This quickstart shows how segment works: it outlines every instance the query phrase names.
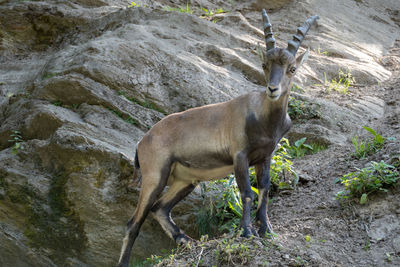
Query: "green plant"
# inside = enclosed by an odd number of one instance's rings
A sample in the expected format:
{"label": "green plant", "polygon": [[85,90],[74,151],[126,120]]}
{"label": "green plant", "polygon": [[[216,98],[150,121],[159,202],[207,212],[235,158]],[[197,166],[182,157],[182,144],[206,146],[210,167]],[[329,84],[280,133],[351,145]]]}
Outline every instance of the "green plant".
{"label": "green plant", "polygon": [[200,211],[197,218],[198,228],[200,234],[208,234],[212,236],[221,232],[228,232],[236,230],[239,226],[242,215],[242,204],[239,190],[236,183],[234,176],[230,175],[228,178],[210,182],[207,187],[203,184],[204,192],[214,192],[215,198],[210,200],[210,204]]}
{"label": "green plant", "polygon": [[297,184],[298,180],[298,176],[296,172],[292,168],[293,163],[289,159],[291,158],[288,151],[287,147],[288,141],[286,138],[282,138],[281,142],[277,146],[276,151],[271,160],[270,173],[270,177],[272,189],[294,189]]}
{"label": "green plant", "polygon": [[373,135],[373,139],[369,141],[367,140],[361,140],[359,141],[357,137],[353,137],[352,139],[352,143],[355,150],[355,151],[356,152],[352,153],[352,156],[359,159],[364,158],[369,155],[375,152],[383,147],[385,140],[383,137],[370,127],[364,126],[363,129],[364,129]]}
{"label": "green plant", "polygon": [[183,7],[181,6],[177,8],[167,6],[163,7],[164,10],[169,11],[174,11],[182,13],[192,14],[194,11],[190,9],[188,1],[187,2],[185,7]]}
{"label": "green plant", "polygon": [[14,144],[13,145],[12,148],[12,152],[14,155],[18,154],[19,151],[24,149],[25,147],[23,143],[24,142],[21,135],[21,132],[17,130],[13,130],[10,136],[11,139],[7,141]]}
{"label": "green plant", "polygon": [[59,100],[55,100],[57,101],[53,101],[50,103],[56,106],[62,106],[63,104],[63,102]]}
{"label": "green plant", "polygon": [[339,69],[338,77],[334,78],[329,81],[325,72],[324,73],[325,85],[326,87],[327,85],[328,91],[334,90],[347,95],[348,89],[351,85],[355,83],[355,80],[349,69],[347,69],[346,73]]}
{"label": "green plant", "polygon": [[295,98],[290,96],[289,98],[288,109],[288,113],[291,119],[295,120],[298,119],[307,119],[320,118],[321,116],[320,110],[320,106],[317,104],[307,102],[302,100],[296,99]]}
{"label": "green plant", "polygon": [[367,238],[365,244],[364,249],[365,251],[369,251],[370,249],[371,244],[369,238]]}
{"label": "green plant", "polygon": [[291,158],[300,158],[304,156],[304,155],[316,153],[326,149],[326,147],[327,146],[316,143],[308,144],[304,143],[307,141],[306,137],[304,137],[300,139],[296,141],[295,141],[294,145],[290,145],[289,140],[285,138],[282,139],[282,144],[285,148]]}
{"label": "green plant", "polygon": [[60,74],[56,73],[48,72],[46,72],[42,74],[42,80],[44,80],[52,78]]}
{"label": "green plant", "polygon": [[385,252],[386,258],[386,259],[388,262],[392,262],[393,260],[391,253],[387,252],[386,254]]}
{"label": "green plant", "polygon": [[135,7],[140,7],[140,4],[135,2],[131,2],[131,3],[128,7],[128,8]]}
{"label": "green plant", "polygon": [[377,162],[372,161],[369,166],[362,169],[357,169],[357,171],[349,173],[336,180],[345,186],[345,190],[337,193],[336,196],[339,199],[347,199],[352,197],[359,198],[360,204],[366,204],[368,195],[374,192],[379,191],[387,192],[386,188],[395,184],[400,180],[400,174],[398,169],[394,166],[388,164],[383,161]]}
{"label": "green plant", "polygon": [[293,84],[292,87],[291,91],[294,92],[300,93],[304,93],[304,91],[301,87],[296,84]]}
{"label": "green plant", "polygon": [[214,10],[209,10],[205,8],[203,8],[201,9],[205,12],[203,12],[202,17],[211,17],[217,14],[225,13],[225,11],[221,8]]}
{"label": "green plant", "polygon": [[303,259],[299,256],[298,255],[295,259],[295,260],[297,264],[296,266],[305,266],[307,265],[305,260]]}
{"label": "green plant", "polygon": [[291,156],[294,156],[295,158],[299,158],[305,155],[308,151],[312,151],[313,149],[313,147],[307,144],[305,144],[306,138],[307,137],[303,137],[295,142],[293,146],[290,146],[288,141],[285,144],[290,152]]}
{"label": "green plant", "polygon": [[[208,205],[206,202],[206,196],[207,196],[206,192],[213,190],[209,187],[208,188],[204,182],[200,184],[201,191],[201,195],[203,199],[203,205],[198,212],[196,221],[198,230],[198,234],[201,236],[210,235],[212,236],[217,233],[218,229],[217,226],[219,222],[219,217],[222,217],[217,215],[217,212],[219,212],[215,206],[215,202],[210,198]],[[211,182],[210,186],[213,187],[213,182]]]}
{"label": "green plant", "polygon": [[[240,193],[234,175],[229,175],[227,178],[214,181],[201,185],[203,200],[203,204],[206,204],[206,196],[209,196],[208,203],[198,212],[197,217],[198,230],[200,235],[206,234],[213,236],[222,232],[232,232],[237,230],[240,224],[240,220],[242,216],[242,203]],[[287,189],[294,189],[298,181],[298,175],[292,168],[293,163],[289,160],[290,156],[284,143],[288,139],[282,139],[278,146],[276,151],[271,160],[270,171],[271,191]],[[249,177],[252,191],[258,196],[257,181],[254,166],[249,169]],[[254,197],[253,206],[257,208],[258,198]],[[252,217],[255,217],[256,210],[253,208]],[[216,197],[211,198],[212,195]],[[208,192],[214,192],[211,194]]]}
{"label": "green plant", "polygon": [[321,46],[318,46],[317,53],[320,55],[324,55],[328,56],[329,53],[326,51],[322,51],[320,47]]}
{"label": "green plant", "polygon": [[110,111],[117,116],[123,120],[133,125],[139,125],[138,121],[134,119],[134,118],[129,115],[126,115],[119,111],[109,108],[108,107],[109,111]]}
{"label": "green plant", "polygon": [[235,266],[238,262],[240,266],[246,265],[250,257],[249,250],[248,246],[243,243],[237,242],[236,243],[234,239],[224,239],[223,241],[218,244],[216,252],[217,260],[218,262],[222,263],[226,263],[229,265],[233,264]]}
{"label": "green plant", "polygon": [[118,91],[118,95],[120,95],[124,97],[128,100],[143,107],[157,111],[165,115],[167,115],[167,112],[162,109],[152,102],[148,100],[141,101],[138,99],[132,96],[128,96],[126,92],[122,91]]}

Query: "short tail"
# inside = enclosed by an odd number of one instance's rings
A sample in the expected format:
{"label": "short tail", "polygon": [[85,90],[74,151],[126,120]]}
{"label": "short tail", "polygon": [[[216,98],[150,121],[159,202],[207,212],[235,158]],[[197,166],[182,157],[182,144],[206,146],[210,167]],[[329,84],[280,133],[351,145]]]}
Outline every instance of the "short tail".
{"label": "short tail", "polygon": [[136,169],[140,169],[140,166],[138,156],[138,152],[136,148],[135,159],[134,158],[135,162],[134,161],[135,167]]}
{"label": "short tail", "polygon": [[134,164],[135,168],[133,176],[133,180],[139,184],[141,181],[141,176],[140,165],[138,157],[138,152],[136,148],[136,151],[135,155]]}

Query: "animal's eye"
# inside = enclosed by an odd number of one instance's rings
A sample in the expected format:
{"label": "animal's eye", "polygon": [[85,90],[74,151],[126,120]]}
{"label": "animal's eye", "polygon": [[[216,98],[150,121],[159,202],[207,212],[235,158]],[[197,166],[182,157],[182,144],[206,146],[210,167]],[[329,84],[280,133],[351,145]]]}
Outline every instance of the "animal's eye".
{"label": "animal's eye", "polygon": [[293,74],[296,72],[296,67],[295,66],[291,66],[289,69],[289,72]]}
{"label": "animal's eye", "polygon": [[264,70],[267,68],[267,65],[264,63],[263,62],[262,67]]}

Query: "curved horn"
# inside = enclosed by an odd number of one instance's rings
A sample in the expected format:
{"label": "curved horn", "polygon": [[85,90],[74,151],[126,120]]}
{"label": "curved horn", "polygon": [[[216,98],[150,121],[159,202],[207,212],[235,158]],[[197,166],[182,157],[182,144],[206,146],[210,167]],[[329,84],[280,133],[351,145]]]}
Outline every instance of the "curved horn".
{"label": "curved horn", "polygon": [[300,27],[297,28],[297,33],[293,35],[293,40],[291,40],[288,42],[288,46],[287,50],[292,54],[295,55],[307,33],[310,28],[315,22],[318,18],[319,20],[319,16],[315,15],[307,19],[304,24]]}
{"label": "curved horn", "polygon": [[267,14],[265,9],[262,9],[263,25],[264,32],[266,45],[267,51],[271,50],[271,49],[275,48],[275,40],[273,36],[272,27],[271,22],[270,24],[269,18]]}

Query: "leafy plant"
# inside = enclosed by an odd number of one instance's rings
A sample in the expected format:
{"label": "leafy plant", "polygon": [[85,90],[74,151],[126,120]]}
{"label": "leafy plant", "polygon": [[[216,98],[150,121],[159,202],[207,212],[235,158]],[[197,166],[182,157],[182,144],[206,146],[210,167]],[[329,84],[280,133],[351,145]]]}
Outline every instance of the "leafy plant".
{"label": "leafy plant", "polygon": [[190,9],[188,1],[187,2],[185,7],[183,7],[181,6],[177,8],[166,6],[162,9],[169,11],[174,11],[182,13],[192,14],[194,11]]}
{"label": "leafy plant", "polygon": [[359,198],[360,204],[365,204],[367,201],[368,195],[374,192],[378,191],[382,191],[387,192],[386,188],[397,183],[400,179],[400,174],[398,169],[394,166],[388,164],[383,161],[377,162],[372,161],[368,167],[361,169],[357,169],[357,171],[349,173],[340,178],[336,181],[344,185],[345,190],[337,193],[336,196],[339,199],[347,199],[352,197]]}
{"label": "leafy plant", "polygon": [[318,46],[317,53],[320,55],[324,55],[328,56],[329,53],[326,51],[322,51],[320,47],[321,46]]}
{"label": "leafy plant", "polygon": [[21,132],[17,130],[14,130],[10,136],[11,139],[7,141],[13,144],[12,148],[12,152],[14,155],[18,154],[19,151],[24,149],[25,147],[23,143],[24,142],[21,135]]}
{"label": "leafy plant", "polygon": [[370,127],[364,126],[363,129],[364,129],[373,135],[373,139],[369,141],[367,140],[361,140],[359,141],[357,137],[353,137],[352,139],[352,143],[355,150],[355,152],[351,155],[354,157],[359,159],[364,158],[369,155],[375,152],[383,147],[385,140],[383,137]]}
{"label": "leafy plant", "polygon": [[347,69],[346,73],[339,69],[338,77],[334,78],[329,81],[325,72],[324,71],[325,85],[326,87],[327,85],[328,91],[334,90],[344,94],[347,94],[348,89],[351,85],[355,83],[355,80],[349,69]]}
{"label": "leafy plant", "polygon": [[307,119],[320,118],[321,114],[319,110],[319,105],[310,103],[302,100],[295,99],[295,98],[290,96],[288,106],[288,113],[291,119]]}
{"label": "leafy plant", "polygon": [[[229,232],[238,229],[242,215],[242,203],[239,189],[234,175],[229,175],[227,178],[211,182],[207,184],[202,184],[203,205],[206,203],[206,195],[210,196],[209,203],[197,213],[197,218],[198,230],[200,235],[208,234],[212,236],[221,232]],[[298,181],[298,175],[292,168],[293,163],[289,160],[290,156],[286,148],[283,144],[288,140],[283,138],[271,160],[270,173],[271,191],[287,189],[294,189]],[[249,169],[249,177],[252,191],[258,196],[257,181],[254,166]],[[258,201],[258,197],[254,198],[253,206],[257,207]],[[252,215],[254,218],[256,210],[254,208]],[[208,194],[208,192],[213,192],[213,194]],[[212,195],[216,197],[211,198]]]}
{"label": "leafy plant", "polygon": [[386,259],[388,262],[392,262],[393,260],[391,253],[387,252],[384,254],[386,255]]}
{"label": "leafy plant", "polygon": [[140,7],[140,4],[132,1],[130,5],[129,4],[128,8],[135,7]]}
{"label": "leafy plant", "polygon": [[217,14],[225,13],[225,11],[221,8],[214,10],[209,10],[205,8],[203,8],[201,9],[205,12],[201,15],[207,17],[211,17]]}
{"label": "leafy plant", "polygon": [[205,192],[215,192],[211,195],[217,196],[213,199],[210,199],[209,205],[202,209],[200,211],[197,216],[198,230],[200,235],[208,234],[212,236],[220,232],[228,232],[237,229],[239,226],[242,215],[242,204],[239,190],[236,183],[234,175],[227,176],[227,178],[211,182],[208,185],[202,184],[203,196],[206,195]]}
{"label": "leafy plant", "polygon": [[306,144],[306,137],[303,137],[295,142],[294,145],[290,145],[289,140],[285,138],[282,139],[282,143],[291,158],[300,158],[304,156],[304,155],[316,153],[325,149],[326,149],[326,146],[316,143],[310,144]]}
{"label": "leafy plant", "polygon": [[373,142],[374,146],[378,147],[382,147],[384,143],[384,138],[376,132],[376,131],[369,127],[365,126],[363,128],[369,132],[374,136]]}
{"label": "leafy plant", "polygon": [[288,140],[284,137],[278,145],[277,149],[271,160],[270,173],[270,177],[273,190],[275,186],[275,188],[280,189],[293,189],[297,184],[298,180],[298,176],[296,172],[292,168],[293,163],[289,159],[291,158],[287,149]]}
{"label": "leafy plant", "polygon": [[296,84],[293,83],[291,90],[293,92],[303,93],[304,91],[301,87]]}
{"label": "leafy plant", "polygon": [[239,243],[232,239],[223,239],[221,243],[218,244],[216,252],[217,261],[221,263],[226,263],[229,265],[236,265],[235,261],[236,262],[240,264],[241,266],[246,265],[249,259],[249,250],[248,246],[243,243]]}
{"label": "leafy plant", "polygon": [[305,144],[306,138],[307,137],[303,137],[295,142],[293,146],[290,146],[290,145],[287,139],[286,140],[285,146],[287,146],[287,148],[290,152],[290,155],[296,157],[294,158],[299,158],[303,156],[308,152],[305,151],[312,151],[313,149],[313,147],[307,144]]}

